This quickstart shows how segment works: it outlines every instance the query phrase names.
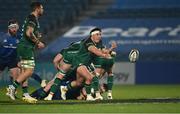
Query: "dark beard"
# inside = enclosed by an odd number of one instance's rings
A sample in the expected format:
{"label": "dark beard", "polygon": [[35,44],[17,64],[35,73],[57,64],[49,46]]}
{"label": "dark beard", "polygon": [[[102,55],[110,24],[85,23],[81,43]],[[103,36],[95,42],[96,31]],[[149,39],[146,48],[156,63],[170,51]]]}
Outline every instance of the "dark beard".
{"label": "dark beard", "polygon": [[14,32],[9,31],[9,34],[12,36],[16,36],[16,33]]}

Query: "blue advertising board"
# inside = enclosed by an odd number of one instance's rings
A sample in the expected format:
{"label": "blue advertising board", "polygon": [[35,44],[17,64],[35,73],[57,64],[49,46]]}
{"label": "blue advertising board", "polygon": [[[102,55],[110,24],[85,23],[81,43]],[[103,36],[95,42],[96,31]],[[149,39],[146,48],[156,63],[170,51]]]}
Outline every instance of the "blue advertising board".
{"label": "blue advertising board", "polygon": [[74,27],[68,31],[62,36],[61,36],[56,40],[49,45],[48,44],[47,48],[42,51],[42,54],[46,54],[46,55],[58,53],[61,49],[66,47],[67,46],[72,42],[89,37],[89,32],[92,28],[97,27],[98,27],[102,28],[102,32],[103,40],[104,44],[108,47],[110,46],[111,41],[113,41],[117,42],[118,46],[119,47],[115,50],[119,53],[129,53],[132,48],[136,48],[140,51],[141,55],[142,56],[149,53],[152,54],[157,54],[161,53],[168,54],[177,54],[180,50],[180,19],[178,18],[139,18],[135,19],[89,19],[84,21],[79,25]]}
{"label": "blue advertising board", "polygon": [[139,84],[179,84],[180,82],[180,70],[179,72],[180,66],[180,62],[173,61],[175,62],[169,61],[145,61],[141,62],[138,62],[136,65],[136,82],[134,83]]}

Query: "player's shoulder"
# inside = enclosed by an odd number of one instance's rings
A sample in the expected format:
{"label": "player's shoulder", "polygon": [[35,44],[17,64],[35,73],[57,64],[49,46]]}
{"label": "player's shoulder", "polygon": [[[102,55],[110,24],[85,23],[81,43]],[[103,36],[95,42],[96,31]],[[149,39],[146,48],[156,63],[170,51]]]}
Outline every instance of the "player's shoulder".
{"label": "player's shoulder", "polygon": [[4,32],[0,32],[0,36],[3,36],[8,34]]}
{"label": "player's shoulder", "polygon": [[4,39],[9,37],[10,35],[9,34],[4,32],[0,32],[0,35],[1,39]]}
{"label": "player's shoulder", "polygon": [[33,15],[31,14],[27,16],[27,19],[30,21],[34,21],[35,22],[36,21],[36,17]]}
{"label": "player's shoulder", "polygon": [[84,43],[87,44],[93,44],[93,42],[91,38],[86,38],[88,39],[84,40]]}
{"label": "player's shoulder", "polygon": [[94,45],[93,40],[92,42],[91,38],[87,38],[84,42],[85,43],[83,43],[86,48],[87,48]]}

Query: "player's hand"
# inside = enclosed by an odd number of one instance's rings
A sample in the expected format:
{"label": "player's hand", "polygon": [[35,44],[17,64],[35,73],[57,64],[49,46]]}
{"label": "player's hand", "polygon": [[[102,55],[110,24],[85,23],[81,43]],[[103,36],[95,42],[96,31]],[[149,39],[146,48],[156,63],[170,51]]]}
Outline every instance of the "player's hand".
{"label": "player's hand", "polygon": [[37,36],[38,38],[42,38],[42,33],[38,33]]}
{"label": "player's hand", "polygon": [[114,41],[112,41],[111,44],[111,48],[113,49],[117,48],[117,43]]}
{"label": "player's hand", "polygon": [[37,46],[40,50],[41,49],[45,47],[45,44],[41,42],[39,42]]}
{"label": "player's hand", "polygon": [[111,55],[109,54],[104,54],[104,58],[109,59],[111,59]]}
{"label": "player's hand", "polygon": [[105,54],[108,54],[109,52],[109,50],[108,49],[104,49],[101,51]]}

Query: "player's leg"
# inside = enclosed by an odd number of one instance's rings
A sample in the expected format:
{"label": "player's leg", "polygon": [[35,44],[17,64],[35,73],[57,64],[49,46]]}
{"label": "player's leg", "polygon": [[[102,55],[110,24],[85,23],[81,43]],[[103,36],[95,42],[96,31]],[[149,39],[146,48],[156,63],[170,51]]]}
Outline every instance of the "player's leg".
{"label": "player's leg", "polygon": [[[10,75],[10,81],[11,83],[9,84],[13,84],[13,81],[17,79],[17,78],[20,73],[20,69],[17,65],[18,61],[17,63],[17,60],[12,60],[6,64],[9,69]],[[10,88],[9,90],[10,86],[9,88],[8,86],[6,95],[10,97],[11,99],[10,92]],[[13,97],[12,98],[13,100]]]}
{"label": "player's leg", "polygon": [[83,87],[80,92],[80,95],[75,99],[80,100],[85,100],[87,95],[86,92],[85,88]]}
{"label": "player's leg", "polygon": [[93,79],[94,76],[91,74],[85,65],[82,65],[77,68],[77,73],[81,75],[85,80],[85,88],[87,95],[87,99],[85,100],[95,100],[91,95],[91,83]]}
{"label": "player's leg", "polygon": [[[30,103],[36,103],[37,101],[38,100],[34,98],[29,95],[28,88],[28,79],[27,79],[21,83],[22,91],[23,95],[22,96],[22,100],[23,100]],[[21,71],[20,69],[21,73],[25,72],[25,68],[22,68],[21,66]]]}
{"label": "player's leg", "polygon": [[[94,62],[93,60],[94,67],[95,65],[95,70],[96,78],[93,80],[96,80],[92,82],[95,82],[99,81],[99,80],[103,75],[105,71],[104,71],[103,67],[106,60],[104,58],[100,58],[98,57],[94,59],[96,60]],[[94,85],[95,87],[94,86],[93,89],[94,87],[94,92],[93,90],[92,93],[95,92],[93,93],[98,94],[95,96],[99,96],[101,99],[102,96],[100,94],[99,87],[99,83],[98,86],[98,90],[97,88],[95,88],[96,86],[97,87],[95,84],[97,83],[92,83],[92,86]]]}
{"label": "player's leg", "polygon": [[23,82],[30,76],[32,75],[34,68],[25,68],[20,74],[17,78],[13,83],[13,85],[10,85],[10,89],[12,90],[12,96],[14,96],[14,93],[17,87]]}
{"label": "player's leg", "polygon": [[[61,56],[57,56],[59,57],[55,56],[59,59],[56,60],[56,62],[60,62],[59,63],[57,66],[59,67],[54,66],[57,68],[58,68],[59,71],[58,72],[55,76],[55,79],[53,85],[51,87],[49,95],[44,99],[47,100],[52,100],[52,98],[54,94],[58,89],[62,82],[62,80],[66,74],[70,69],[72,65],[73,57],[74,59],[74,54],[70,54],[66,51],[67,52],[63,52],[63,56],[62,58],[61,54],[57,54]],[[54,62],[55,62],[55,60],[53,61]]]}
{"label": "player's leg", "polygon": [[67,84],[67,86],[62,86],[60,87],[61,93],[61,98],[64,100],[66,100],[66,92],[73,89],[73,88],[77,88],[77,87],[81,86],[84,81],[84,78],[80,76],[81,75],[77,73],[75,69],[74,71],[73,71],[68,75],[67,76],[74,78],[76,75],[76,79],[75,80],[70,82],[70,83]]}
{"label": "player's leg", "polygon": [[10,77],[11,76],[13,80],[16,80],[20,72],[20,69],[17,67],[13,68],[11,68],[9,69],[10,73]]}
{"label": "player's leg", "polygon": [[14,82],[13,80],[13,84],[9,86],[10,92],[10,98],[14,100],[15,100],[15,91],[18,86],[26,79],[29,77],[29,74],[30,76],[33,71],[33,69],[26,69],[24,73],[23,71]]}
{"label": "player's leg", "polygon": [[98,100],[103,100],[103,98],[100,93],[99,86],[100,88],[99,83],[99,77],[96,73],[96,75],[94,75],[92,82],[92,88],[94,89],[91,89],[92,94],[94,91],[95,95],[95,99]]}
{"label": "player's leg", "polygon": [[42,80],[39,75],[38,75],[35,73],[33,73],[31,77],[32,78],[40,84],[41,84]]}
{"label": "player's leg", "polygon": [[16,59],[12,60],[11,61],[7,63],[7,67],[9,68],[10,74],[10,75],[13,79],[13,81],[14,79],[15,81],[20,73],[20,68],[18,66],[18,60]]}
{"label": "player's leg", "polygon": [[22,99],[23,100],[30,103],[36,103],[37,101],[38,100],[34,98],[29,95],[28,88],[28,80],[27,80],[23,82],[22,85],[22,90],[23,94]]}
{"label": "player's leg", "polygon": [[29,95],[28,90],[28,80],[25,80],[22,84],[22,89],[23,97],[28,96]]}
{"label": "player's leg", "polygon": [[[87,65],[88,70],[91,71],[92,75],[93,73],[93,77],[91,85],[92,89],[91,87],[91,93],[94,94],[95,94],[95,99],[98,100],[103,100],[103,98],[100,93],[99,88],[99,79],[101,71],[100,73],[97,73],[95,68],[93,64],[92,64],[88,66]],[[100,68],[99,70],[101,70]]]}
{"label": "player's leg", "polygon": [[112,93],[113,79],[114,76],[112,72],[113,67],[114,63],[114,58],[110,59],[102,59],[101,64],[101,69],[100,67],[101,71],[99,70],[101,74],[100,76],[101,76],[102,78],[107,71],[108,76],[107,81],[107,88],[108,86],[107,90],[108,88],[107,99],[112,99]]}
{"label": "player's leg", "polygon": [[32,78],[38,82],[41,86],[41,87],[45,87],[46,85],[46,80],[41,79],[41,78],[38,74],[34,73],[33,73],[31,77]]}
{"label": "player's leg", "polygon": [[108,73],[107,84],[108,93],[107,94],[107,99],[113,99],[112,94],[113,81],[114,75],[112,71],[112,67],[107,73]]}
{"label": "player's leg", "polygon": [[54,83],[54,79],[50,81],[49,81],[47,85],[45,86],[43,90],[46,92],[48,92],[51,88],[51,87]]}
{"label": "player's leg", "polygon": [[20,70],[18,67],[14,67],[16,68],[11,68],[9,69],[10,75],[10,84],[8,85],[11,85],[12,84],[15,79],[16,81],[18,74],[19,76]]}
{"label": "player's leg", "polygon": [[[6,67],[7,66],[4,62],[0,60],[0,75],[1,77],[2,73]],[[6,95],[9,96],[9,88],[5,88],[7,89]],[[10,77],[11,77],[11,76],[10,75]],[[11,79],[10,80],[11,82]],[[13,79],[12,80],[13,82]]]}
{"label": "player's leg", "polygon": [[21,45],[18,45],[17,51],[19,56],[20,56],[21,59],[20,62],[21,73],[20,74],[10,87],[11,98],[14,98],[15,100],[14,96],[16,88],[29,77],[31,76],[34,70],[35,64],[34,56],[34,52],[32,48],[28,48]]}
{"label": "player's leg", "polygon": [[61,63],[59,71],[55,76],[56,77],[54,81],[54,83],[51,87],[49,95],[44,99],[46,100],[52,100],[52,98],[54,94],[57,90],[61,84],[63,77],[65,76],[67,71],[71,68],[71,64],[68,64],[63,61],[62,62],[61,60],[60,65]]}
{"label": "player's leg", "polygon": [[30,95],[33,97],[39,99],[44,99],[48,94],[52,85],[53,85],[54,81],[54,78],[53,80],[49,81],[46,86],[39,89],[35,91]]}
{"label": "player's leg", "polygon": [[77,78],[76,77],[77,75],[76,68],[72,68],[74,69],[69,70],[64,78],[66,81],[71,81],[68,83],[66,83],[60,86],[61,96],[62,99],[65,100],[66,100],[66,92],[73,89],[74,88],[78,86],[76,80]]}
{"label": "player's leg", "polygon": [[43,90],[44,88],[42,88],[42,87],[34,91],[30,94],[30,96],[39,100],[45,99],[43,98],[46,97],[47,93],[46,95],[46,91],[45,93],[45,97],[44,95],[42,98],[41,93],[45,91]]}
{"label": "player's leg", "polygon": [[106,71],[108,75],[107,82],[107,88],[108,92],[107,95],[107,99],[113,99],[112,94],[113,80],[114,76],[113,71],[113,67],[115,62],[114,58],[111,59],[106,62],[105,72]]}

